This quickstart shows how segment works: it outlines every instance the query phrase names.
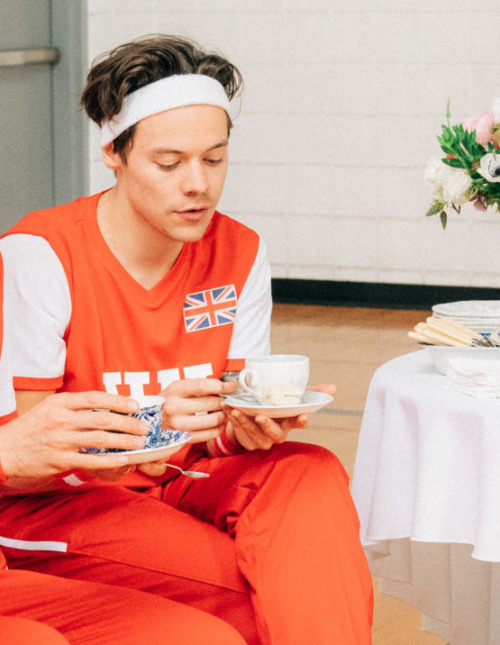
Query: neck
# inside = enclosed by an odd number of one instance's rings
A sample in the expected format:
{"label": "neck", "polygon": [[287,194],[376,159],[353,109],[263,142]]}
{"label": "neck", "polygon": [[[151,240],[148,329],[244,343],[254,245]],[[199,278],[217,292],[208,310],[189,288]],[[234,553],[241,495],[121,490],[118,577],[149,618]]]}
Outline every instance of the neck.
{"label": "neck", "polygon": [[165,276],[175,263],[183,247],[183,243],[164,236],[135,215],[127,201],[122,199],[116,186],[101,196],[98,204],[97,213],[98,224],[102,235],[113,254],[132,277],[142,286],[146,289],[151,289]]}

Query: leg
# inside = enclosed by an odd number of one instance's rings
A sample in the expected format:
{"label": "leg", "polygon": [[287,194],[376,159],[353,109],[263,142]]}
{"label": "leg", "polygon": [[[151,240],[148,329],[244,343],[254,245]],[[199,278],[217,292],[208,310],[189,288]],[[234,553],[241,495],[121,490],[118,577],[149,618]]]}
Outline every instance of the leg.
{"label": "leg", "polygon": [[[47,645],[104,645],[163,645],[168,642],[174,645],[188,645],[199,642],[209,645],[244,645],[244,641],[239,634],[223,621],[193,608],[151,595],[127,589],[117,589],[111,586],[63,579],[25,571],[8,570],[0,573],[0,612],[5,615],[0,618],[0,634],[4,645],[31,645],[38,642]],[[12,640],[4,640],[3,632],[11,635]]]}
{"label": "leg", "polygon": [[69,496],[65,493],[13,499],[0,498],[1,534],[12,539],[55,541],[67,545],[67,553],[23,550],[23,542],[19,548],[4,548],[11,569],[26,569],[68,578],[112,584],[152,593],[201,609],[218,617],[234,626],[250,645],[258,645],[254,614],[247,585],[237,568],[233,540],[215,527],[170,507],[149,495],[139,493],[116,486],[101,486]]}
{"label": "leg", "polygon": [[257,451],[233,457],[200,461],[195,467],[212,473],[202,488],[185,479],[177,478],[165,486],[165,501],[184,511],[214,524],[234,537],[238,566],[250,584],[259,633],[263,643],[275,645],[316,644],[366,645],[371,642],[371,629],[373,594],[370,572],[359,540],[359,525],[356,511],[348,490],[348,478],[338,459],[328,451],[311,445],[288,442],[267,451]]}
{"label": "leg", "polygon": [[37,643],[45,645],[69,645],[69,642],[60,633],[44,624],[32,620],[19,618],[10,618],[0,616],[0,642],[4,645],[33,645]]}

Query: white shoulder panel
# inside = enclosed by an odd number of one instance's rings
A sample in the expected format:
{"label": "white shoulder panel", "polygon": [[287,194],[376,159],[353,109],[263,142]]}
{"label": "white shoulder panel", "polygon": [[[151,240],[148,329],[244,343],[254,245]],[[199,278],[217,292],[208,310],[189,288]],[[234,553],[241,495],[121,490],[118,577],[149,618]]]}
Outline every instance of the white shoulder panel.
{"label": "white shoulder panel", "polygon": [[53,378],[64,374],[65,356],[65,344],[63,337],[71,316],[72,305],[69,288],[65,272],[59,259],[47,241],[39,236],[23,234],[13,234],[0,240],[0,252],[3,258],[4,268],[4,301],[3,305],[4,325],[4,349],[8,354],[8,362],[14,377],[35,378]]}
{"label": "white shoulder panel", "polygon": [[261,239],[255,261],[238,301],[236,318],[228,358],[233,359],[240,359],[250,356],[270,354],[270,323],[272,307],[271,286],[271,276],[265,243]]}

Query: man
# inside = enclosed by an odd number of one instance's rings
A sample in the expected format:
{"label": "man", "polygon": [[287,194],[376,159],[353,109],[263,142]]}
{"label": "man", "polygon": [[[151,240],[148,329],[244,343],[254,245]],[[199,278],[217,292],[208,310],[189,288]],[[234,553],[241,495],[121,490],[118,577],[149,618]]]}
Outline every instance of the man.
{"label": "man", "polygon": [[[64,543],[65,554],[9,548],[8,560],[19,567],[146,590],[206,610],[235,626],[250,644],[369,643],[372,605],[371,579],[358,537],[358,523],[343,467],[330,452],[314,446],[284,442],[291,428],[307,426],[307,416],[279,421],[224,409],[224,397],[235,390],[234,374],[243,368],[245,357],[269,352],[270,274],[263,243],[253,231],[215,211],[226,177],[230,123],[227,104],[240,87],[240,74],[230,62],[186,40],[162,35],[122,45],[91,68],[82,100],[88,115],[101,126],[103,162],[116,173],[116,185],[107,192],[25,217],[0,243],[6,266],[6,341],[14,361],[14,383],[20,412],[56,390],[77,391],[100,390],[127,395],[161,393],[165,398],[163,427],[192,431],[195,442],[172,457],[171,463],[208,472],[211,478],[195,482],[174,474],[164,463],[143,464],[115,484],[76,476],[74,493],[50,493],[50,519],[40,511],[39,494],[0,502],[6,536]],[[20,524],[29,515],[30,529]]]}

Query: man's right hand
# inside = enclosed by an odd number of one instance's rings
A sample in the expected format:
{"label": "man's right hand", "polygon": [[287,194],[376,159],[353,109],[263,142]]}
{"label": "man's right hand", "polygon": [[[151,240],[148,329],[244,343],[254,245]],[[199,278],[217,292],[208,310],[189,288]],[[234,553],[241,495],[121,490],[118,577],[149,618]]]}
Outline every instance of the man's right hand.
{"label": "man's right hand", "polygon": [[148,428],[147,423],[126,415],[139,409],[137,402],[128,397],[96,391],[94,392],[52,394],[17,418],[0,428],[0,460],[4,471],[9,480],[5,487],[15,487],[17,477],[23,480],[45,479],[69,470],[79,469],[92,471],[123,468],[127,458],[118,454],[100,455],[80,452],[84,448],[98,448],[131,450],[144,448]]}

